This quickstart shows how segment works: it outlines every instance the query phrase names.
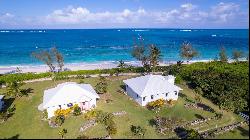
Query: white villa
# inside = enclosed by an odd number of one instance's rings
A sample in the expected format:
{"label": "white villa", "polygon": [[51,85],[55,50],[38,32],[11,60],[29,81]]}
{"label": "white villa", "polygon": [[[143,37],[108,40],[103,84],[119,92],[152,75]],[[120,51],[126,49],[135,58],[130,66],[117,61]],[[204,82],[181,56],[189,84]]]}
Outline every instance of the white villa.
{"label": "white villa", "polygon": [[44,91],[43,102],[43,103],[38,106],[38,109],[42,111],[47,109],[48,114],[48,118],[50,118],[54,116],[54,112],[58,109],[66,109],[73,106],[73,105],[78,104],[82,111],[89,110],[95,107],[96,107],[96,99],[100,98],[93,88],[90,84],[78,84],[74,82],[67,82],[58,85],[54,88],[49,89]]}
{"label": "white villa", "polygon": [[4,95],[0,95],[0,112],[4,107],[4,100],[3,102]]}
{"label": "white villa", "polygon": [[171,100],[169,99],[176,100],[177,100],[179,91],[182,90],[181,88],[175,85],[174,86],[175,78],[175,77],[171,75],[165,76],[159,75],[155,75],[149,74],[151,75],[142,76],[130,79],[124,80],[122,81],[125,83],[126,91],[127,95],[128,95],[141,105],[144,106],[148,103],[152,101],[154,101],[161,98],[165,100]]}

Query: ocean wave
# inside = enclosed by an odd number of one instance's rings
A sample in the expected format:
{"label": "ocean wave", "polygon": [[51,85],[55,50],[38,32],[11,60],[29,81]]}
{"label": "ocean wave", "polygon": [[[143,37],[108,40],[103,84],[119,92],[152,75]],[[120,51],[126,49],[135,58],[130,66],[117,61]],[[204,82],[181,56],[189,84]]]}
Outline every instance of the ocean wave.
{"label": "ocean wave", "polygon": [[132,31],[139,32],[146,31],[150,31],[148,30],[133,30]]}
{"label": "ocean wave", "polygon": [[181,30],[179,31],[187,32],[191,32],[193,30],[189,30],[185,29],[186,30]]}
{"label": "ocean wave", "polygon": [[41,30],[37,31],[38,30],[33,30],[28,32],[40,32],[38,33],[46,32]]}
{"label": "ocean wave", "polygon": [[75,50],[82,50],[84,48],[77,47],[79,48],[75,48]]}
{"label": "ocean wave", "polygon": [[125,49],[123,47],[119,46],[112,46],[109,48],[113,49],[118,50]]}
{"label": "ocean wave", "polygon": [[213,37],[214,37],[218,36],[215,34],[210,35]]}
{"label": "ocean wave", "polygon": [[11,32],[7,30],[3,30],[1,31],[0,32]]}

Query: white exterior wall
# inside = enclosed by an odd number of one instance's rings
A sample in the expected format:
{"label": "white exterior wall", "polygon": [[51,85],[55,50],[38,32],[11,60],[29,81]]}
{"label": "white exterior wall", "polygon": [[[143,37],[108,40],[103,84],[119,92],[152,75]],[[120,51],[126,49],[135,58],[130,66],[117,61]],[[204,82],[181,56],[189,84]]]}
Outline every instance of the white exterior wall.
{"label": "white exterior wall", "polygon": [[137,95],[131,88],[126,85],[124,86],[126,86],[126,90],[127,94],[128,95],[132,98],[138,103],[141,105],[142,105],[142,99],[138,94],[138,98]]}
{"label": "white exterior wall", "polygon": [[[54,116],[55,116],[54,113],[57,109],[60,109],[59,105],[57,106],[47,108],[48,116],[48,118],[50,118]],[[96,99],[92,99],[90,102],[91,106],[95,106],[96,108]],[[61,104],[61,109],[67,109],[70,108],[66,105],[68,104],[63,104],[62,106]],[[73,105],[78,104],[76,105],[80,106],[80,102],[79,104],[77,103],[72,103]]]}
{"label": "white exterior wall", "polygon": [[[176,100],[178,99],[178,95],[179,91],[177,91],[177,95],[175,95],[175,92],[169,92],[166,98],[166,93],[150,93],[152,94],[147,96],[145,96],[145,101],[143,101],[143,97],[137,97],[137,95],[131,88],[126,85],[126,89],[127,95],[128,95],[133,98],[136,102],[143,106],[145,106],[150,102],[163,98],[164,100],[168,100],[173,99],[171,100]],[[154,99],[151,99],[151,95],[153,95],[154,95],[153,98]]]}
{"label": "white exterior wall", "polygon": [[2,110],[4,103],[1,99],[0,102],[0,110]]}

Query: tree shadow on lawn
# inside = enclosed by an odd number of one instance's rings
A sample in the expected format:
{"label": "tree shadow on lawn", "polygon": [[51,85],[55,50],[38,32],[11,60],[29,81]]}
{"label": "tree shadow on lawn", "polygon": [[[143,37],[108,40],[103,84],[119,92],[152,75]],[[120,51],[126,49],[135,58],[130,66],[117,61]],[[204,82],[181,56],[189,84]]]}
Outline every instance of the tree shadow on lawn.
{"label": "tree shadow on lawn", "polygon": [[241,127],[236,128],[240,131],[242,136],[249,136],[249,130],[247,130]]}
{"label": "tree shadow on lawn", "polygon": [[35,89],[29,88],[25,89],[22,89],[21,92],[23,95],[27,96],[31,93],[35,93],[32,91]]}
{"label": "tree shadow on lawn", "polygon": [[197,106],[203,108],[203,110],[208,111],[214,113],[215,113],[215,110],[212,108],[202,103],[197,103]]}
{"label": "tree shadow on lawn", "polygon": [[20,135],[18,134],[17,134],[13,136],[8,138],[3,138],[6,139],[18,139]]}
{"label": "tree shadow on lawn", "polygon": [[187,95],[184,94],[180,92],[179,95],[179,96],[183,98],[187,98]]}
{"label": "tree shadow on lawn", "polygon": [[186,86],[187,84],[188,88],[192,89],[195,89],[195,85],[193,83],[189,82],[186,83]]}
{"label": "tree shadow on lawn", "polygon": [[121,86],[120,84],[120,88],[125,91],[126,91],[126,87],[123,83]]}
{"label": "tree shadow on lawn", "polygon": [[195,114],[195,117],[199,119],[205,119],[202,115],[198,114]]}
{"label": "tree shadow on lawn", "polygon": [[4,107],[2,111],[0,111],[4,113],[8,111],[7,110],[10,106],[11,108],[12,103],[14,102],[15,98],[9,98],[5,99],[6,98],[3,99],[4,103]]}
{"label": "tree shadow on lawn", "polygon": [[196,102],[191,99],[187,97],[186,96],[185,101],[190,103],[194,103]]}
{"label": "tree shadow on lawn", "polygon": [[157,124],[156,123],[155,119],[151,119],[149,120],[148,121],[149,125],[153,127]]}

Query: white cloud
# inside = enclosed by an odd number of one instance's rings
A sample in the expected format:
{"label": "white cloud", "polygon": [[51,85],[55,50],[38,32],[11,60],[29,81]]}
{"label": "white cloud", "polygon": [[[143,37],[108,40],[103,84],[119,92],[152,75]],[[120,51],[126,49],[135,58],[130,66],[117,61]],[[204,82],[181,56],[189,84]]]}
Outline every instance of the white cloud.
{"label": "white cloud", "polygon": [[143,16],[145,16],[146,12],[143,8],[140,8],[136,11],[132,11],[128,9],[124,9],[123,11],[119,12],[111,12],[107,11],[103,12],[92,12],[86,8],[81,7],[73,8],[69,8],[69,7],[63,10],[56,10],[54,11],[50,14],[46,16],[44,22],[50,24],[56,24],[54,23],[61,24],[66,24],[64,23],[71,24],[90,23],[122,23],[135,22]]}
{"label": "white cloud", "polygon": [[216,22],[226,22],[231,19],[231,20],[235,18],[237,16],[239,9],[239,5],[232,3],[225,3],[221,2],[215,6],[212,7],[211,9],[212,9],[210,13],[210,15],[211,19],[215,21]]}
{"label": "white cloud", "polygon": [[185,3],[187,4],[182,4],[181,7],[183,9],[186,11],[190,11],[196,8],[197,6],[190,3]]}
{"label": "white cloud", "polygon": [[11,22],[11,21],[14,17],[14,15],[9,13],[3,13],[5,14],[0,14],[0,23],[6,24],[7,23]]}

